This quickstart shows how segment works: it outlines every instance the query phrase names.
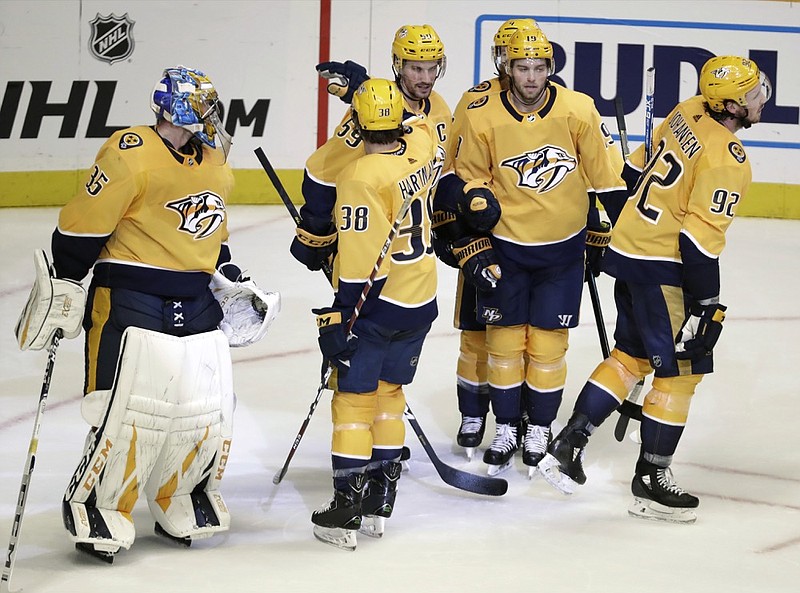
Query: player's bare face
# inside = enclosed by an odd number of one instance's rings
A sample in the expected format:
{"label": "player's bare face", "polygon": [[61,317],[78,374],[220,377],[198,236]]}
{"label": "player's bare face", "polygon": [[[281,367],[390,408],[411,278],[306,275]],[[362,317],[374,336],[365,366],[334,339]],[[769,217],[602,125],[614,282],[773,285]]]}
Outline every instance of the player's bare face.
{"label": "player's bare face", "polygon": [[745,95],[747,113],[746,122],[750,124],[758,123],[761,118],[761,114],[768,98],[764,92],[762,86],[757,86]]}
{"label": "player's bare face", "polygon": [[538,108],[544,100],[547,81],[548,71],[546,60],[538,58],[513,60],[510,73],[513,100],[517,107],[527,111]]}
{"label": "player's bare face", "polygon": [[421,101],[429,97],[432,90],[439,71],[439,63],[436,61],[406,61],[403,66],[400,72],[400,80],[403,93],[411,100]]}

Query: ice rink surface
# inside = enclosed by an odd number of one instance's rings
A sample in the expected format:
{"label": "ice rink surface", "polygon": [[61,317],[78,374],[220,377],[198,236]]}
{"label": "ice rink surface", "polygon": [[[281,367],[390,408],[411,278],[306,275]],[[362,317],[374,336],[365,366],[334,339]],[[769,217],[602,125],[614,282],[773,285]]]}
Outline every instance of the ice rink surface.
{"label": "ice rink surface", "polygon": [[[506,496],[488,499],[444,485],[409,427],[406,440],[412,451],[410,470],[401,477],[395,513],[382,541],[360,536],[356,553],[341,551],[314,540],[309,514],[330,499],[330,391],[325,393],[284,481],[276,487],[271,479],[283,463],[318,388],[320,363],[312,307],[329,305],[332,293],[323,276],[308,272],[288,255],[293,223],[283,206],[233,206],[228,209],[233,254],[262,288],[282,293],[283,311],[262,343],[233,351],[235,388],[238,396],[232,453],[221,488],[232,515],[231,531],[184,549],[156,537],[146,503],[140,500],[134,514],[138,538],[111,566],[77,554],[61,525],[60,500],[81,455],[87,425],[79,415],[83,370],[82,338],[62,342],[58,352],[11,587],[29,592],[287,592],[340,591],[347,593],[597,592],[770,593],[796,591],[800,580],[800,456],[798,434],[800,339],[798,242],[800,221],[737,218],[728,233],[728,246],[722,256],[722,302],[729,307],[724,331],[715,352],[716,372],[700,384],[673,468],[678,484],[701,498],[695,525],[672,525],[629,518],[630,484],[638,445],[614,440],[615,415],[592,436],[586,455],[587,484],[569,498],[556,492],[540,478],[529,481],[520,457],[504,476],[510,483]],[[5,258],[0,289],[0,452],[0,545],[5,553],[46,361],[46,352],[18,352],[12,330],[33,282],[33,249],[47,248],[58,209],[0,209],[0,247]],[[406,391],[409,404],[442,461],[465,470],[486,472],[479,457],[469,463],[453,441],[459,422],[454,386],[458,335],[451,325],[455,274],[440,266],[440,315],[426,341],[415,381]],[[579,388],[602,357],[591,307],[586,291],[580,326],[571,332],[568,383],[558,421],[566,421]],[[610,278],[598,279],[608,332],[613,330],[614,312]],[[490,444],[493,427],[491,423],[483,446]]]}

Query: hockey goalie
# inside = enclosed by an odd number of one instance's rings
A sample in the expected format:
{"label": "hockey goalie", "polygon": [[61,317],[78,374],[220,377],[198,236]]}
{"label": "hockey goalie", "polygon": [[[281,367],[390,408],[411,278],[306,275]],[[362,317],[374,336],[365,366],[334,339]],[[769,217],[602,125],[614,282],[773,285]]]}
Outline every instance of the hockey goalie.
{"label": "hockey goalie", "polygon": [[62,508],[64,525],[79,550],[111,563],[120,548],[129,549],[136,535],[131,513],[143,493],[155,522],[155,532],[185,545],[230,529],[230,515],[219,489],[231,449],[234,396],[230,347],[248,346],[262,338],[280,310],[280,294],[263,291],[232,262],[228,242],[226,201],[233,187],[233,175],[226,158],[231,143],[219,121],[217,91],[208,77],[199,70],[179,66],[163,70],[150,97],[156,120],[153,126],[139,126],[117,131],[103,145],[76,196],[62,208],[52,239],[53,267],[48,266],[43,252],[36,252],[37,280],[16,330],[21,349],[45,347],[58,329],[68,338],[80,333],[82,308],[72,305],[67,325],[63,317],[64,299],[82,295],[79,283],[92,271],[82,323],[85,334],[85,393],[81,412],[90,427],[82,456],[65,493]]}

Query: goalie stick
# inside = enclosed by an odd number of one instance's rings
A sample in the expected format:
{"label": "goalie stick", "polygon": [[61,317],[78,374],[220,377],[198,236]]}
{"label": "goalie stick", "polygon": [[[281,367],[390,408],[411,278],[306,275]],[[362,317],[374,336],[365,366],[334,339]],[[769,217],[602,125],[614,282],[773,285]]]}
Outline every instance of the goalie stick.
{"label": "goalie stick", "polygon": [[[453,487],[478,494],[493,496],[499,496],[507,493],[508,483],[503,479],[482,476],[456,469],[442,462],[430,444],[407,403],[404,414],[442,480]],[[361,294],[347,325],[346,330],[349,334],[371,289],[375,278],[395,238],[411,204],[412,193],[404,201]],[[283,466],[273,477],[273,484],[279,484],[287,473],[289,465],[309,424],[332,372],[332,365],[328,363],[317,393],[301,426]],[[255,151],[260,162],[278,191],[297,224],[303,221],[279,180],[263,150],[259,147]]]}
{"label": "goalie stick", "polygon": [[48,353],[48,358],[33,427],[32,435],[23,472],[16,509],[11,531],[6,558],[0,578],[0,593],[10,593],[10,579],[14,567],[17,549],[19,542],[20,532],[32,475],[35,465],[36,453],[38,448],[39,434],[49,392],[49,388],[54,366],[57,348],[64,332],[60,328],[55,331]]}

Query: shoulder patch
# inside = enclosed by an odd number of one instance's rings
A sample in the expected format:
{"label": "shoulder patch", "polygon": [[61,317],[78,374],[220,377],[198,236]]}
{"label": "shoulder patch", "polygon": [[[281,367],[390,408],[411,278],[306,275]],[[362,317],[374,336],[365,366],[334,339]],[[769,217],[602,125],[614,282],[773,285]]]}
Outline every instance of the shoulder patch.
{"label": "shoulder patch", "polygon": [[467,109],[474,109],[479,108],[486,104],[488,101],[489,97],[490,96],[486,95],[474,101],[467,106]]}
{"label": "shoulder patch", "polygon": [[124,150],[131,148],[135,148],[139,146],[143,145],[143,140],[137,133],[129,132],[122,135],[119,144],[119,149]]}
{"label": "shoulder patch", "polygon": [[490,90],[491,86],[491,81],[482,81],[477,85],[472,87],[466,92],[477,93],[482,93]]}
{"label": "shoulder patch", "polygon": [[730,152],[736,161],[740,163],[744,163],[746,159],[746,155],[742,146],[737,142],[732,142],[727,146]]}

